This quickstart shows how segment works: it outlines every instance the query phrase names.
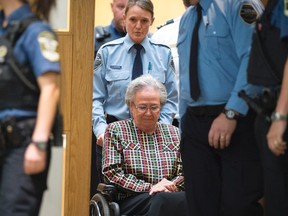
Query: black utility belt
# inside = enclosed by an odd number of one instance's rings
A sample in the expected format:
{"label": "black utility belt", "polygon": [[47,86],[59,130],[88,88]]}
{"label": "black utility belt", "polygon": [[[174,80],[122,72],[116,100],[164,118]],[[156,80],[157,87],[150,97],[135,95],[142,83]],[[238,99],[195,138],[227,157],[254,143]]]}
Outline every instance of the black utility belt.
{"label": "black utility belt", "polygon": [[31,139],[32,133],[34,129],[35,125],[35,118],[30,118],[32,117],[26,118],[17,118],[11,117],[0,121],[0,151],[21,146],[26,139]]}
{"label": "black utility belt", "polygon": [[225,104],[221,104],[219,105],[210,105],[202,106],[188,107],[187,110],[191,115],[200,116],[217,116],[222,112],[225,107]]}

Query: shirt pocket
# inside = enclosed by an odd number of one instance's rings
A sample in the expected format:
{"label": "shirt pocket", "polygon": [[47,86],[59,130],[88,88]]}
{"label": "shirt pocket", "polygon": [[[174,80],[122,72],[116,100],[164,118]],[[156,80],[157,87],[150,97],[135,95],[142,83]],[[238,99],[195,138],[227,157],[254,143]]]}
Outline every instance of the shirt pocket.
{"label": "shirt pocket", "polygon": [[148,161],[147,160],[145,157],[145,154],[139,149],[137,148],[133,149],[129,148],[123,150],[123,159],[124,163],[122,164],[122,168],[123,168],[126,174],[129,174],[127,173],[137,176],[135,177],[142,176],[144,175],[143,171],[147,168],[144,166],[143,165],[144,161]]}
{"label": "shirt pocket", "polygon": [[204,43],[205,49],[209,50],[208,54],[209,56],[209,58],[216,59],[221,59],[225,53],[225,47],[226,47],[230,44],[229,41],[229,29],[227,26],[223,25],[217,27],[217,30],[214,26],[210,26],[209,24],[209,26],[206,30],[204,39]]}
{"label": "shirt pocket", "polygon": [[126,90],[127,87],[130,81],[130,71],[126,70],[113,70],[109,69],[106,71],[105,78],[105,79],[107,83],[107,90],[110,97],[113,96],[114,96],[117,98],[123,98],[125,94]]}
{"label": "shirt pocket", "polygon": [[178,39],[176,45],[178,52],[179,55],[182,54],[181,51],[185,51],[186,50],[187,52],[187,49],[179,49],[180,47],[185,46],[184,40],[185,42],[187,35],[187,31],[186,29],[182,27],[183,28],[178,27],[180,28],[179,30]]}
{"label": "shirt pocket", "polygon": [[153,70],[151,71],[151,75],[163,84],[165,85],[166,79],[166,70],[163,68],[161,66],[159,70]]}

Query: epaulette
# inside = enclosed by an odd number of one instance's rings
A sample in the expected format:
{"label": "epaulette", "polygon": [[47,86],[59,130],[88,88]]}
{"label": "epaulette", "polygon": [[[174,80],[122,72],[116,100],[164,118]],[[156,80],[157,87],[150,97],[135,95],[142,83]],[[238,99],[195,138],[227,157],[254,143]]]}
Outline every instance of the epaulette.
{"label": "epaulette", "polygon": [[102,45],[102,47],[111,46],[122,44],[124,43],[124,42],[122,38],[118,38],[118,39],[113,40],[106,43]]}
{"label": "epaulette", "polygon": [[161,41],[153,39],[154,38],[150,38],[150,43],[156,45],[168,48],[169,49],[171,48],[166,44],[161,42]]}
{"label": "epaulette", "polygon": [[108,27],[98,26],[95,29],[95,37],[97,41],[102,41],[106,38],[110,37],[111,35],[112,34],[108,31],[110,30],[106,28]]}
{"label": "epaulette", "polygon": [[163,27],[172,23],[174,23],[174,19],[171,19],[169,20],[157,27],[157,31],[158,30]]}

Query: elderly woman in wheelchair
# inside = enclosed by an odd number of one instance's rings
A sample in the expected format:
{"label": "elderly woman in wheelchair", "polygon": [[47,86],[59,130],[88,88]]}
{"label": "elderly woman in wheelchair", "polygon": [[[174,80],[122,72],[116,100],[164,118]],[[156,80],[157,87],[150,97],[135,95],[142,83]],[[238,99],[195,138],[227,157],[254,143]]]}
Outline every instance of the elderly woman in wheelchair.
{"label": "elderly woman in wheelchair", "polygon": [[[120,208],[120,210],[114,202],[110,202],[114,213],[120,211],[121,215],[170,216],[182,216],[187,215],[185,194],[183,190],[184,182],[180,152],[180,138],[178,128],[167,124],[162,124],[158,122],[161,108],[166,102],[167,98],[167,93],[164,85],[149,75],[144,75],[132,81],[128,87],[125,98],[126,103],[130,110],[132,118],[112,123],[108,125],[105,135],[103,150],[103,167],[102,171],[106,182],[114,185],[116,189],[115,199]],[[106,188],[106,192],[109,193],[109,188]]]}

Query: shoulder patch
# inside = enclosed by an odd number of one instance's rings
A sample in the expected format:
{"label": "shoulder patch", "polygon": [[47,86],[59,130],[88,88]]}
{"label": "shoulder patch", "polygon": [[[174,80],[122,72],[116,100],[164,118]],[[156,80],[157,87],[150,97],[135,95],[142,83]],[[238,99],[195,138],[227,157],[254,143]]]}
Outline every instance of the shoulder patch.
{"label": "shoulder patch", "polygon": [[101,52],[98,52],[95,58],[95,65],[94,66],[97,71],[98,67],[102,64],[102,57],[100,53]]}
{"label": "shoulder patch", "polygon": [[58,47],[58,43],[56,39],[54,34],[48,31],[42,31],[38,36],[38,38],[37,38],[40,48],[43,57],[52,62],[54,62],[59,61],[60,57],[60,56],[57,49]]}
{"label": "shoulder patch", "polygon": [[243,4],[240,10],[240,16],[244,21],[245,22],[249,24],[251,24],[255,22],[258,16],[258,12],[255,9],[252,4],[248,3],[244,3],[246,4]]}

